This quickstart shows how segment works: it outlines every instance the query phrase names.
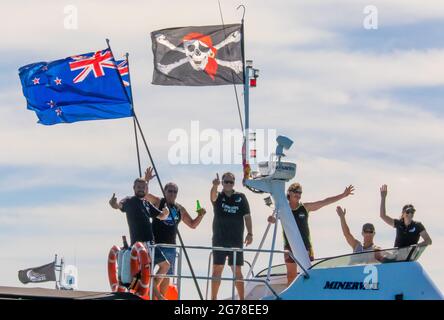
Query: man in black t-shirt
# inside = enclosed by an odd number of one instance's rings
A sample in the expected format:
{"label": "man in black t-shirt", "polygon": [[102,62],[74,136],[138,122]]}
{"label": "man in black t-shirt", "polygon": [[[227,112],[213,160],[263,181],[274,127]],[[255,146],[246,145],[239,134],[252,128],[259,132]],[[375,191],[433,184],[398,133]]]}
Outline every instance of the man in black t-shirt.
{"label": "man in black t-shirt", "polygon": [[[228,172],[223,174],[222,179],[223,191],[218,193],[217,189],[220,184],[219,175],[213,180],[213,184],[210,195],[214,211],[212,245],[215,247],[238,248],[243,248],[244,243],[247,245],[251,244],[253,239],[252,228],[252,223],[248,201],[243,193],[236,192],[233,188],[235,180],[234,174]],[[228,256],[228,263],[235,274],[237,280],[243,279],[241,268],[244,262],[243,257],[243,252],[236,252],[236,266],[233,266],[234,262],[234,256],[233,251],[225,251],[213,250],[213,278],[219,278],[222,274],[226,259]],[[220,280],[212,280],[212,299],[216,301],[218,292],[220,285]],[[244,300],[244,282],[236,281],[236,286],[240,300]],[[248,232],[244,242],[244,222]]]}
{"label": "man in black t-shirt", "polygon": [[[170,211],[170,215],[164,220],[153,219],[153,233],[156,244],[176,244],[177,232],[178,224],[182,221],[190,228],[195,229],[201,222],[206,211],[203,207],[197,212],[197,216],[193,219],[188,212],[183,206],[176,202],[178,191],[178,187],[175,183],[169,182],[164,187],[165,198],[160,198],[150,193],[146,194],[145,199],[150,202],[159,209],[167,206]],[[160,247],[160,249],[168,261],[170,265],[167,275],[174,275],[176,255],[176,247]],[[170,278],[165,278],[160,287],[160,291],[164,295],[166,294],[170,283]],[[145,180],[147,183],[155,177],[152,167],[148,167],[145,172]]]}
{"label": "man in black t-shirt", "polygon": [[[400,248],[418,244],[418,246],[424,246],[431,245],[432,241],[426,230],[422,223],[414,221],[413,218],[416,210],[412,204],[408,204],[403,207],[401,219],[393,219],[386,214],[387,185],[383,185],[380,189],[381,196],[380,213],[381,219],[388,224],[396,229],[396,237],[394,246]],[[418,243],[421,236],[425,240],[420,243]]]}
{"label": "man in black t-shirt", "polygon": [[[133,190],[134,188],[134,196],[125,198],[118,202],[114,194],[109,202],[112,208],[125,212],[130,233],[131,245],[132,245],[136,242],[143,242],[151,254],[148,246],[154,244],[154,242],[151,219],[156,219],[165,220],[169,214],[168,208],[166,207],[161,211],[144,199],[148,189],[147,183],[142,179],[139,178],[134,181]],[[154,254],[154,264],[159,266],[157,273],[159,275],[165,275],[169,268],[169,264],[168,262],[160,250],[156,246]],[[158,299],[164,299],[157,289],[164,278],[155,278],[153,292]]]}

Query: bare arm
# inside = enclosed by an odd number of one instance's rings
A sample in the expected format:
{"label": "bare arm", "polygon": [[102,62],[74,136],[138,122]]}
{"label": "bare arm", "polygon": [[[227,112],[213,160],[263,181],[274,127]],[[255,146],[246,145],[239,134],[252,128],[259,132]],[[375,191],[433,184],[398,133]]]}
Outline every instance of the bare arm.
{"label": "bare arm", "polygon": [[346,221],[345,217],[346,211],[345,207],[343,210],[339,205],[336,210],[340,219],[342,231],[345,238],[347,242],[352,248],[353,249],[355,249],[359,242],[355,239],[351,233]]}
{"label": "bare arm", "polygon": [[338,201],[350,195],[354,195],[354,188],[351,184],[350,186],[346,187],[343,193],[340,194],[335,196],[329,197],[323,200],[314,202],[304,203],[305,208],[310,212],[312,212],[320,209],[325,206],[329,205]]}
{"label": "bare arm", "polygon": [[199,225],[202,220],[204,215],[205,215],[206,211],[203,207],[199,210],[198,215],[195,219],[192,219],[190,215],[187,211],[183,206],[179,205],[180,211],[182,215],[182,221],[189,227],[193,229],[194,229]]}
{"label": "bare arm", "polygon": [[418,246],[424,246],[431,245],[432,243],[432,241],[429,235],[426,230],[425,230],[421,232],[420,235],[420,236],[425,240],[420,243],[418,243]]}
{"label": "bare arm", "polygon": [[144,198],[146,200],[150,202],[155,206],[158,207],[160,204],[160,198],[156,196],[149,193],[147,193]]}
{"label": "bare arm", "polygon": [[144,198],[146,200],[150,202],[155,206],[158,207],[160,204],[160,198],[148,192],[148,187],[151,180],[156,176],[153,171],[153,169],[152,167],[148,167],[145,172],[145,176],[144,178],[147,183],[146,188],[146,194]]}
{"label": "bare arm", "polygon": [[212,183],[213,183],[210,193],[210,199],[213,204],[217,199],[217,189],[220,184],[220,181],[218,173],[217,173],[216,177],[213,181]]}
{"label": "bare arm", "polygon": [[253,239],[252,221],[251,216],[252,215],[248,214],[244,216],[245,225],[247,230],[247,235],[245,239],[245,243],[247,246],[252,243]]}
{"label": "bare arm", "polygon": [[383,185],[380,189],[381,195],[380,211],[380,215],[381,219],[389,225],[393,227],[394,227],[394,219],[386,215],[386,205],[387,189],[387,185]]}
{"label": "bare arm", "polygon": [[122,203],[117,201],[117,199],[115,195],[115,193],[113,193],[113,195],[109,202],[110,206],[115,209],[122,209]]}

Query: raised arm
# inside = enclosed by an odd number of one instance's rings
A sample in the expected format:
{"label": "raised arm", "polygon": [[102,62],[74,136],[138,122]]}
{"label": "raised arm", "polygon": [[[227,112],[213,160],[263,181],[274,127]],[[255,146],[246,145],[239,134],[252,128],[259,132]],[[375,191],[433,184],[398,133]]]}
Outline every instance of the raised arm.
{"label": "raised arm", "polygon": [[217,199],[217,191],[219,184],[220,186],[220,181],[218,173],[217,173],[215,178],[212,183],[212,187],[210,193],[210,199],[213,204]]}
{"label": "raised arm", "polygon": [[340,194],[335,196],[329,197],[325,199],[320,201],[304,203],[305,208],[310,212],[312,212],[320,209],[325,206],[329,205],[338,201],[350,195],[354,195],[354,187],[355,186],[351,185],[347,187],[346,187],[343,193]]}
{"label": "raised arm", "polygon": [[178,204],[180,211],[182,215],[182,221],[189,227],[193,229],[194,229],[199,225],[202,220],[204,215],[205,215],[206,211],[204,208],[201,208],[198,213],[197,217],[193,219],[184,207]]}
{"label": "raised arm", "polygon": [[341,226],[343,234],[347,242],[352,248],[353,249],[355,249],[359,242],[359,241],[355,239],[351,233],[346,221],[345,217],[346,211],[345,207],[344,209],[339,206],[337,206],[336,211],[340,219]]}
{"label": "raised arm", "polygon": [[386,206],[387,188],[387,184],[386,186],[385,184],[381,186],[380,191],[381,195],[380,212],[380,216],[382,220],[391,226],[394,227],[394,219],[386,215]]}
{"label": "raised arm", "polygon": [[152,167],[148,167],[145,172],[145,178],[144,178],[147,183],[146,189],[147,188],[145,197],[144,197],[147,201],[151,202],[154,206],[158,207],[160,204],[160,198],[150,193],[149,192],[148,186],[151,180],[156,176],[153,172],[153,168]]}
{"label": "raised arm", "polygon": [[121,202],[118,202],[116,197],[114,192],[113,195],[109,201],[110,206],[115,209],[122,209],[123,206]]}

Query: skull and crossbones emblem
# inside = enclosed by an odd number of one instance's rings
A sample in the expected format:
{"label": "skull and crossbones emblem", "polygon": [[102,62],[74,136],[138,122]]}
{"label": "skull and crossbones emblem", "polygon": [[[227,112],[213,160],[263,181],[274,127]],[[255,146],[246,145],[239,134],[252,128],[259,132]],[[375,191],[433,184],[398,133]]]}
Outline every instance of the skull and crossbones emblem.
{"label": "skull and crossbones emblem", "polygon": [[165,64],[157,63],[158,70],[164,74],[167,75],[173,70],[182,65],[189,63],[194,70],[206,72],[213,80],[219,66],[221,66],[229,68],[237,74],[243,72],[243,64],[241,60],[233,61],[226,61],[216,58],[217,51],[231,43],[238,43],[241,39],[241,33],[238,31],[234,31],[225,39],[219,43],[214,45],[211,37],[200,33],[192,32],[184,36],[182,40],[183,48],[181,45],[177,46],[173,44],[162,34],[157,34],[155,37],[156,41],[171,50],[183,53],[186,56],[181,59],[170,64]]}

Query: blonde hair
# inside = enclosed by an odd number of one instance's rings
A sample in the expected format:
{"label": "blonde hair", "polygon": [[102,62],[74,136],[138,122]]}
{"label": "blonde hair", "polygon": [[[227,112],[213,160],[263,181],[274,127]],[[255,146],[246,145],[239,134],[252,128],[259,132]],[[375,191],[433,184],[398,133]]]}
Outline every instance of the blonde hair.
{"label": "blonde hair", "polygon": [[294,183],[292,183],[289,187],[288,186],[287,193],[291,191],[289,190],[293,190],[302,189],[302,187],[300,183],[296,182]]}

